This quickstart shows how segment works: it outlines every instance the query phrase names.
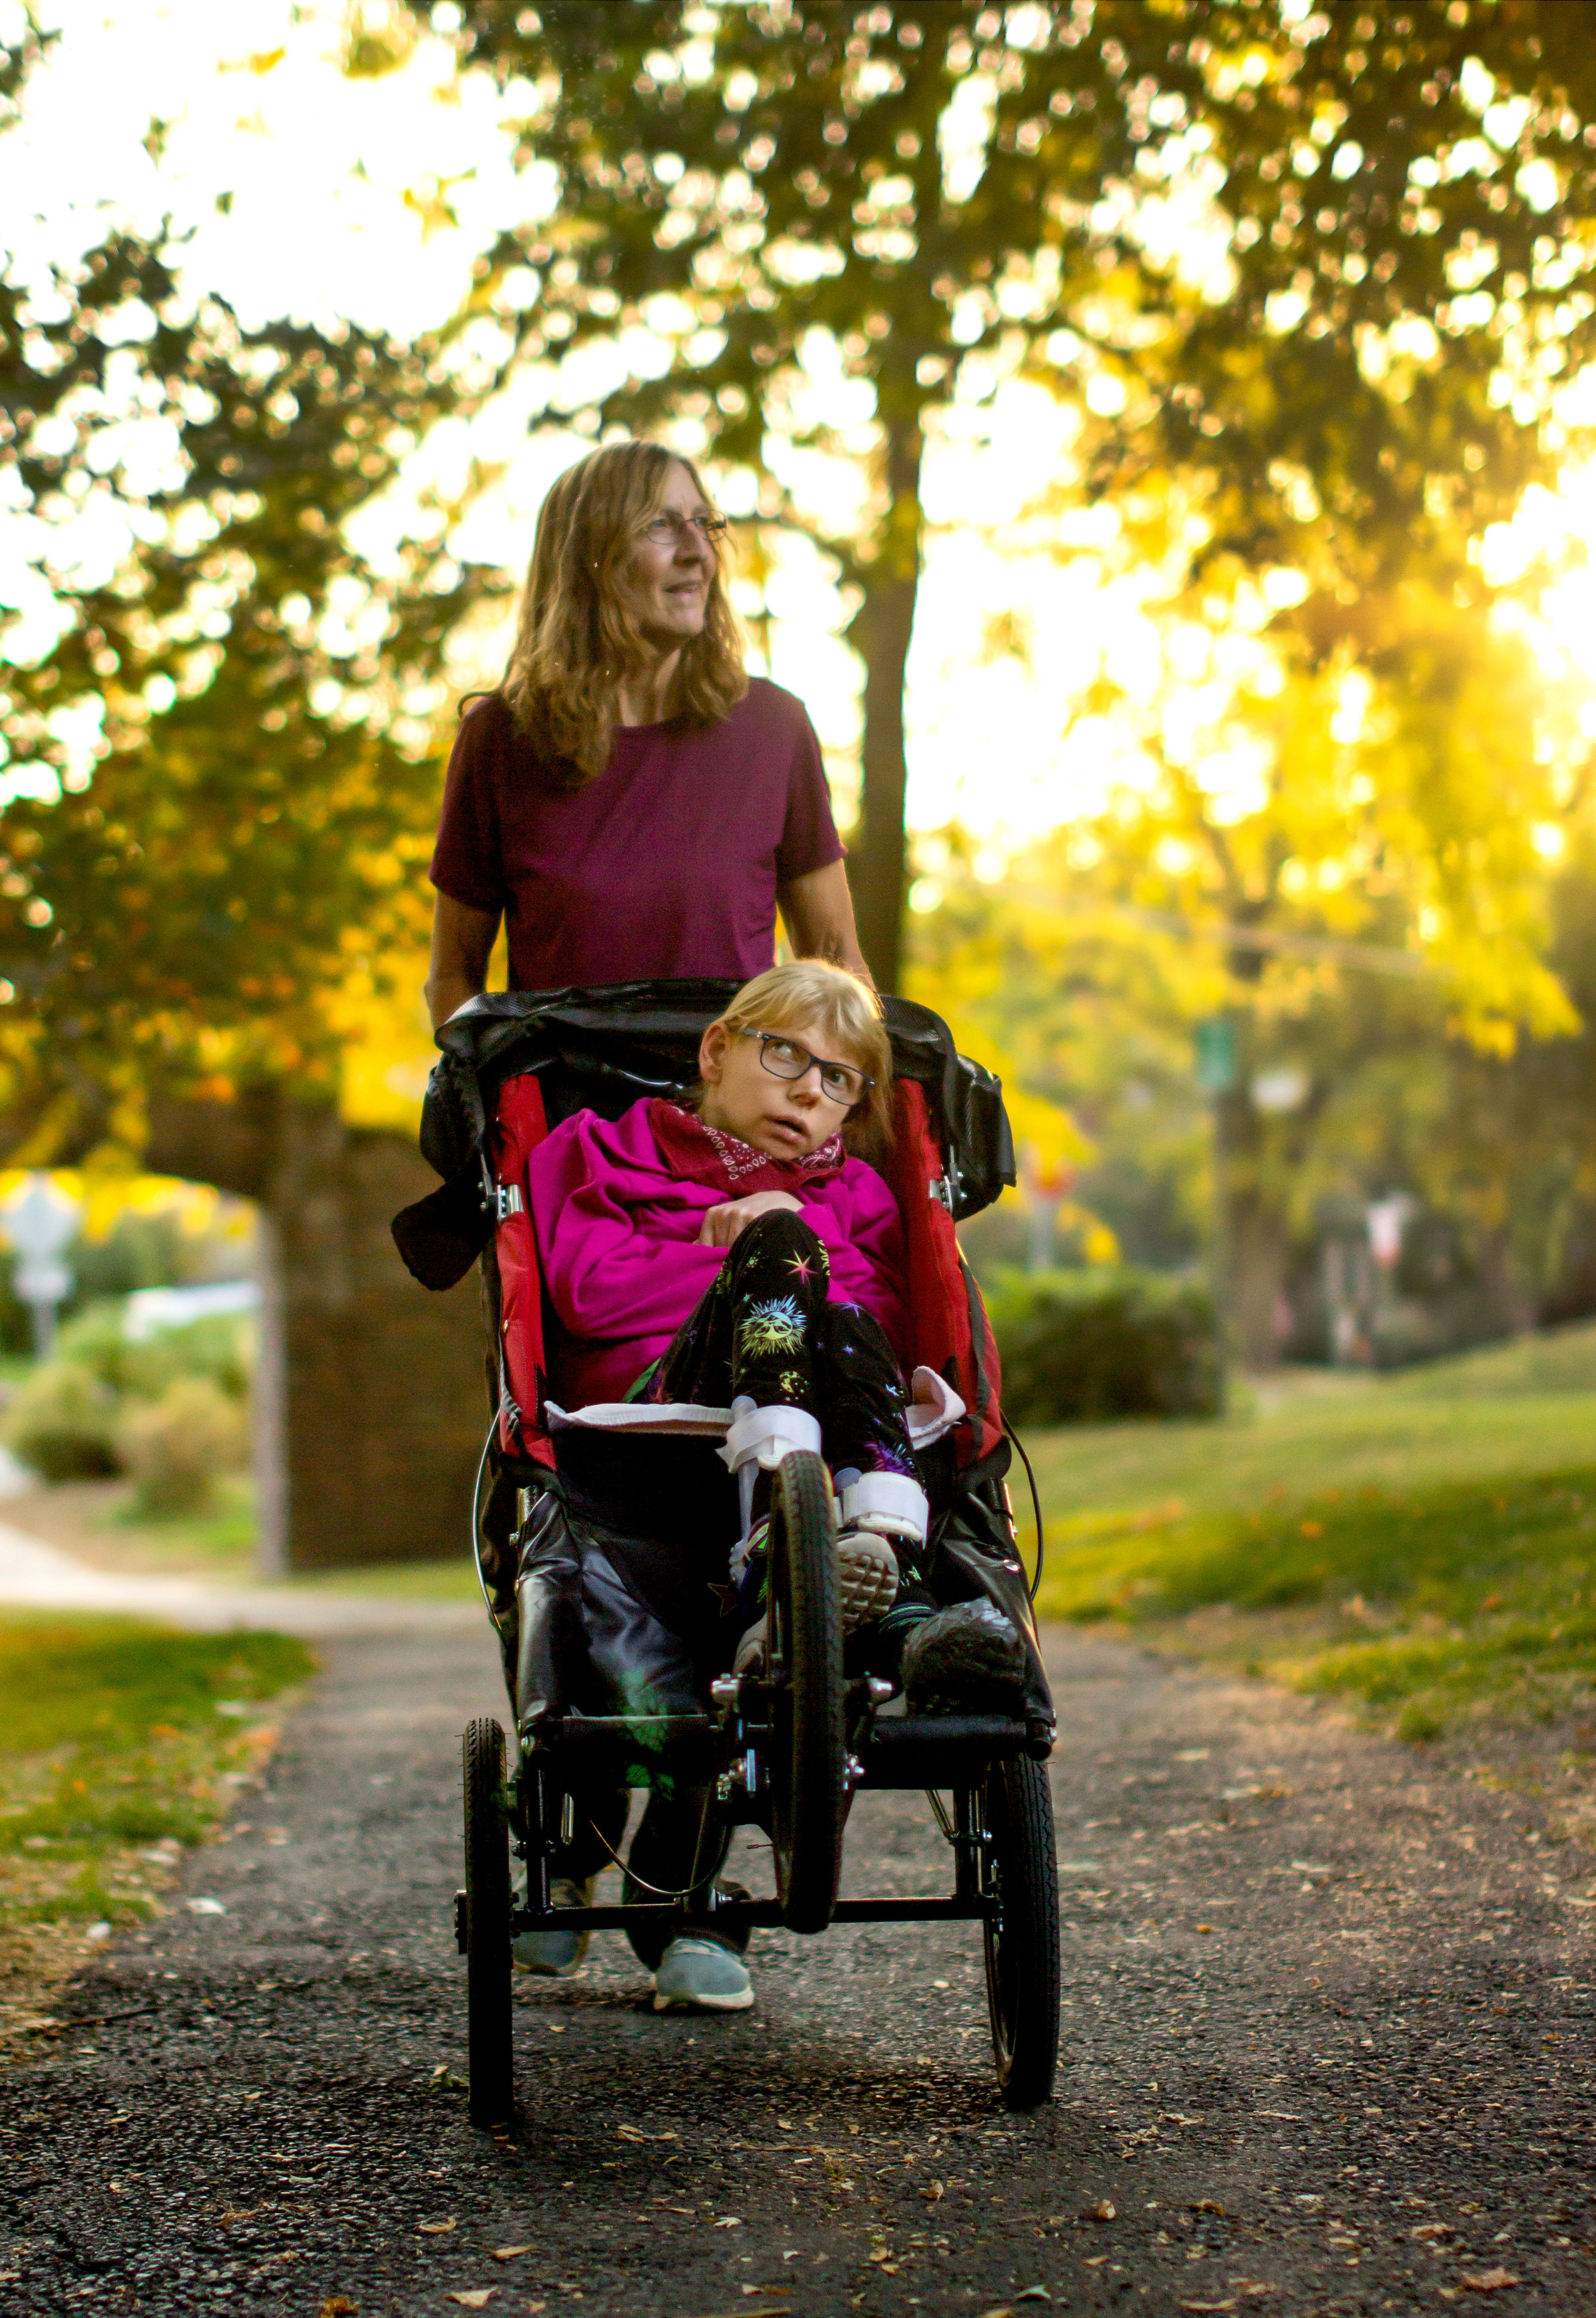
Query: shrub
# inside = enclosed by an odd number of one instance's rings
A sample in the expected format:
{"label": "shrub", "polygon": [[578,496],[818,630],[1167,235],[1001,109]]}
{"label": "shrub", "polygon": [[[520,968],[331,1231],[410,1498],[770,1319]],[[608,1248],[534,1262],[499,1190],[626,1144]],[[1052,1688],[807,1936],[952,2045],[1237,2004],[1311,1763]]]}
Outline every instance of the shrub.
{"label": "shrub", "polygon": [[1215,1417],[1224,1411],[1224,1377],[1218,1318],[1211,1296],[1201,1287],[1149,1272],[1097,1268],[1035,1274],[1005,1272],[987,1301],[1002,1361],[1004,1410],[1016,1422],[1059,1423],[1090,1422],[1133,1416]]}
{"label": "shrub", "polygon": [[239,1315],[213,1315],[180,1328],[161,1331],[140,1342],[130,1342],[124,1334],[125,1308],[121,1302],[103,1302],[90,1307],[62,1327],[57,1340],[56,1357],[86,1368],[116,1393],[146,1399],[160,1399],[174,1380],[182,1376],[204,1376],[234,1399],[244,1399],[249,1388],[254,1331],[251,1322]]}
{"label": "shrub", "polygon": [[247,1452],[247,1429],[240,1407],[207,1378],[189,1376],[174,1380],[158,1402],[132,1406],[123,1417],[117,1438],[123,1461],[136,1481],[136,1508],[141,1514],[158,1516],[201,1512],[211,1502],[216,1474],[239,1464]]}
{"label": "shrub", "polygon": [[117,1406],[115,1395],[86,1367],[69,1361],[53,1360],[38,1367],[20,1389],[6,1413],[4,1439],[14,1454],[49,1483],[107,1477],[121,1469],[115,1438]]}

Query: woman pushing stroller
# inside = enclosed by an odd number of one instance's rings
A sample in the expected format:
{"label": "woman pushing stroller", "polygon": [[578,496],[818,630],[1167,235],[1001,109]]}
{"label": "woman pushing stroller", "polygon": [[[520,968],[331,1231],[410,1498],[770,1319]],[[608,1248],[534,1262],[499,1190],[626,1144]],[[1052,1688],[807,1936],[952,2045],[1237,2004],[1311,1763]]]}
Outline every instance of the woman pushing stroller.
{"label": "woman pushing stroller", "polygon": [[[989,1603],[940,1610],[925,1579],[929,1511],[911,1438],[910,1398],[895,1343],[906,1334],[907,1266],[895,1198],[861,1150],[881,1149],[891,1130],[891,1051],[874,993],[844,970],[813,960],[772,968],[748,983],[702,1038],[698,1085],[681,1101],[646,1097],[614,1123],[581,1110],[555,1128],[532,1155],[526,1191],[554,1326],[550,1364],[563,1400],[593,1420],[605,1403],[646,1412],[704,1406],[731,1413],[721,1458],[738,1483],[736,1531],[692,1553],[700,1599],[678,1586],[674,1633],[602,1553],[585,1557],[582,1613],[612,1712],[693,1711],[683,1693],[702,1680],[706,1651],[734,1645],[737,1671],[757,1668],[764,1648],[765,1544],[773,1472],[791,1449],[819,1450],[830,1470],[837,1499],[838,1590],[850,1666],[901,1682],[919,1710],[1009,1704],[1025,1684],[1025,1648],[1016,1629]],[[655,1958],[655,2003],[741,2009],[753,1994],[735,1939],[706,1926],[680,1936]],[[656,1789],[631,1851],[630,1874],[641,1891],[680,1889],[692,1876],[702,1799]],[[564,1903],[578,1905],[624,1828],[624,1795],[600,1799],[560,1863]],[[546,1972],[575,1970],[584,1942],[552,1931],[517,1943],[523,1964]],[[521,1715],[536,1711],[536,1665],[522,1682]]]}

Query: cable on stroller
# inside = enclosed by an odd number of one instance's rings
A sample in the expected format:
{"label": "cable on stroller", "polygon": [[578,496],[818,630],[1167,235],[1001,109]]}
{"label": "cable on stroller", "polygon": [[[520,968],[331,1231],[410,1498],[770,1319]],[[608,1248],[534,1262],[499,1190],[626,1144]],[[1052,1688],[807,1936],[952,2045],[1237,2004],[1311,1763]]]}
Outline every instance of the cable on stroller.
{"label": "cable on stroller", "polygon": [[[654,1885],[635,1873],[615,1850],[593,1819],[589,1817],[588,1827],[612,1861],[636,1887],[663,1900],[688,1900],[712,1878],[704,1878],[681,1889],[670,1890]],[[709,1805],[706,1800],[703,1817],[707,1817]],[[703,1818],[699,1832],[702,1836]]]}
{"label": "cable on stroller", "polygon": [[1005,1414],[1001,1419],[1003,1429],[1018,1451],[1027,1474],[1032,1501],[1036,1540],[1036,1570],[1028,1589],[1029,1599],[1035,1603],[1042,1579],[1045,1558],[1044,1529],[1037,1487],[1030,1460],[1018,1433]]}
{"label": "cable on stroller", "polygon": [[480,1520],[483,1477],[487,1469],[491,1447],[498,1420],[496,1414],[489,1424],[479,1462],[474,1484],[471,1514],[471,1531],[474,1565],[484,1603],[496,1634],[502,1636],[502,1630],[483,1572],[480,1555]]}

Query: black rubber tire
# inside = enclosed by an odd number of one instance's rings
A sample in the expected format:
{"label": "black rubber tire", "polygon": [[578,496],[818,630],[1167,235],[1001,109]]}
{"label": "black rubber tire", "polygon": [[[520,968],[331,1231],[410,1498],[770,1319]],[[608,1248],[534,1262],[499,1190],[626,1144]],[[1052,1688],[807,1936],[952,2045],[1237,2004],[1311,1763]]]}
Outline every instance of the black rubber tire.
{"label": "black rubber tire", "polygon": [[988,1841],[982,1851],[982,1886],[997,1908],[983,1927],[984,1959],[992,2044],[1000,2094],[1006,2107],[1017,2110],[1032,2109],[1050,2098],[1056,2071],[1061,2016],[1061,1962],[1056,1846],[1050,1790],[1045,1765],[1027,1757],[993,1765],[976,1801]]}
{"label": "black rubber tire", "polygon": [[462,1740],[468,2035],[471,2119],[475,2125],[492,2126],[506,2123],[513,2114],[514,2096],[511,1979],[509,1838],[504,1807],[505,1735],[497,1720],[479,1719],[467,1725]]}
{"label": "black rubber tire", "polygon": [[777,1897],[787,1929],[804,1934],[821,1932],[831,1920],[839,1882],[843,1829],[847,1816],[844,1683],[831,1498],[825,1466],[817,1453],[790,1451],[775,1474],[770,1522],[768,1628],[771,1672],[778,1684],[775,1700],[775,1741],[772,1747],[770,1825]]}

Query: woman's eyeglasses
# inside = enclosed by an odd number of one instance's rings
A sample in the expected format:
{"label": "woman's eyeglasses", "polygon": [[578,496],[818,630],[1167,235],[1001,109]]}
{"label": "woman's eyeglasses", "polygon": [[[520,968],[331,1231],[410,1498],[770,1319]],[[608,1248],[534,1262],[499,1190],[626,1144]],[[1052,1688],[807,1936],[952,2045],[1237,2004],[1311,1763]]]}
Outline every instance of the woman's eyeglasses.
{"label": "woman's eyeglasses", "polygon": [[855,1066],[816,1056],[794,1041],[781,1035],[749,1029],[740,1032],[741,1036],[759,1039],[761,1065],[769,1074],[787,1082],[800,1081],[812,1067],[820,1070],[821,1091],[833,1103],[850,1108],[875,1086],[875,1079]]}
{"label": "woman's eyeglasses", "polygon": [[712,545],[718,544],[726,535],[729,526],[727,517],[718,514],[708,513],[684,518],[674,512],[661,515],[642,526],[639,535],[651,544],[659,546],[678,547],[688,529],[696,532],[702,543]]}

